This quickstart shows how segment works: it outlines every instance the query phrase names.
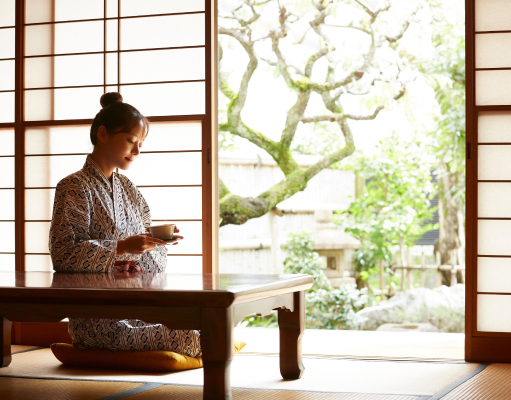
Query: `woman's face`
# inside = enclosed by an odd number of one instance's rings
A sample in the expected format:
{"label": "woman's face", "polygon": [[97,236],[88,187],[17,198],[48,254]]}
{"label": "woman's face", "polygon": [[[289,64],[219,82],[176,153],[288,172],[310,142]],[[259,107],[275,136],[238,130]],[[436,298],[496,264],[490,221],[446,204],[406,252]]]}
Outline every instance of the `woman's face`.
{"label": "woman's face", "polygon": [[139,155],[144,139],[144,129],[142,122],[129,132],[121,132],[113,134],[108,134],[105,141],[105,146],[108,150],[109,160],[112,165],[123,170],[128,170],[131,165]]}

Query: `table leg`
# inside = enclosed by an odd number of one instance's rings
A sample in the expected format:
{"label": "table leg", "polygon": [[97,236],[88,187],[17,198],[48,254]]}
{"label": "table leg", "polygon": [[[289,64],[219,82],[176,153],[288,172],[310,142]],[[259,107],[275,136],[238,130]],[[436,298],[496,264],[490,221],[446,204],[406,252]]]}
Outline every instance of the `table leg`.
{"label": "table leg", "polygon": [[202,357],[204,369],[204,383],[203,400],[231,400],[232,396],[230,384],[230,365],[234,354],[233,327],[232,309],[230,308],[203,308],[201,311],[201,339]]}
{"label": "table leg", "polygon": [[0,330],[0,336],[1,352],[0,356],[2,363],[1,367],[6,367],[10,364],[12,360],[11,351],[11,332],[12,322],[6,318],[0,317],[0,321],[2,322],[2,326]]}
{"label": "table leg", "polygon": [[283,309],[278,309],[278,319],[280,339],[280,368],[281,374],[284,379],[299,379],[303,374],[305,369],[302,360],[302,340],[305,328],[305,291],[294,292],[294,312]]}

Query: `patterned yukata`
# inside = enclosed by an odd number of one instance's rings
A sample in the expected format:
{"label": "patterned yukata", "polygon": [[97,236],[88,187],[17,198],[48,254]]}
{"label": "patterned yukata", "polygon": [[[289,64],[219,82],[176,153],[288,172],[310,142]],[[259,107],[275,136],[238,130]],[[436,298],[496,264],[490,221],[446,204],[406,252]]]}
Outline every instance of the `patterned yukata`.
{"label": "patterned yukata", "polygon": [[[115,261],[133,261],[143,269],[143,273],[151,274],[165,271],[167,258],[165,246],[159,245],[154,249],[141,255],[127,254],[115,256],[117,240],[146,232],[145,228],[151,225],[150,210],[142,194],[126,176],[113,172],[111,183],[99,167],[88,154],[83,169],[61,180],[56,189],[49,239],[49,247],[55,272],[71,272],[112,274]],[[172,330],[161,324],[152,324],[134,319],[122,320],[75,318],[69,318],[69,332],[74,346],[82,348],[96,348],[116,350],[172,351],[194,357],[201,356],[200,335],[198,331]]]}

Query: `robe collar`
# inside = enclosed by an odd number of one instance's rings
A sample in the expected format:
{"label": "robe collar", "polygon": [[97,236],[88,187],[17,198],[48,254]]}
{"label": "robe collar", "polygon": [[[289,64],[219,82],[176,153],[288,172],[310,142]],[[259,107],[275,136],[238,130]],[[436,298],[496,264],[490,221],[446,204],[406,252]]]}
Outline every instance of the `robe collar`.
{"label": "robe collar", "polygon": [[[82,169],[89,174],[95,177],[106,184],[110,191],[112,189],[111,182],[106,176],[100,167],[95,163],[90,154],[88,154],[84,165]],[[112,182],[114,182],[116,172],[112,172]]]}

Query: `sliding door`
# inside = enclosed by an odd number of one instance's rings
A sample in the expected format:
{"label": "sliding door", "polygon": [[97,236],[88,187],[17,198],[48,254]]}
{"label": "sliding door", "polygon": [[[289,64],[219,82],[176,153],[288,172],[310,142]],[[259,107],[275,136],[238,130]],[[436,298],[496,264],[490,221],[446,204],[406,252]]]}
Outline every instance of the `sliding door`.
{"label": "sliding door", "polygon": [[[0,0],[0,10],[0,190],[0,269],[23,271],[49,271],[53,269],[48,248],[49,235],[55,187],[61,179],[83,167],[87,154],[94,150],[89,138],[91,121],[100,109],[99,99],[104,92],[119,91],[125,100],[137,108],[152,122],[140,156],[129,171],[123,171],[140,189],[148,201],[154,223],[175,222],[186,239],[175,246],[168,246],[168,273],[209,273],[218,271],[216,239],[218,228],[217,157],[217,23],[216,0]],[[33,324],[15,324],[15,343],[42,344],[66,331],[53,324],[39,324],[35,333]],[[47,337],[41,342],[33,341],[42,336]]]}
{"label": "sliding door", "polygon": [[467,158],[467,276],[466,359],[472,361],[500,361],[511,362],[511,145],[511,2],[504,0],[467,0]]}

